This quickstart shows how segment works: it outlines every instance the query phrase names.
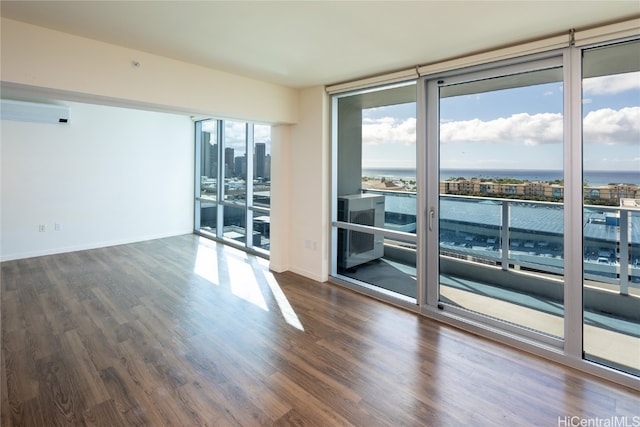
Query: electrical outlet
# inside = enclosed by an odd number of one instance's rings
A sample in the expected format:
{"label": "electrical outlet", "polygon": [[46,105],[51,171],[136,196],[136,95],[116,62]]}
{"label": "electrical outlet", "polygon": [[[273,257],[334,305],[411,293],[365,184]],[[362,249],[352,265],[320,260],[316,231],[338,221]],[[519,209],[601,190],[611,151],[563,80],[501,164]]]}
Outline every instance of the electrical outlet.
{"label": "electrical outlet", "polygon": [[61,224],[57,223],[55,223],[54,226],[54,231],[61,231]]}
{"label": "electrical outlet", "polygon": [[39,224],[38,228],[39,232],[45,232],[45,225],[43,224]]}

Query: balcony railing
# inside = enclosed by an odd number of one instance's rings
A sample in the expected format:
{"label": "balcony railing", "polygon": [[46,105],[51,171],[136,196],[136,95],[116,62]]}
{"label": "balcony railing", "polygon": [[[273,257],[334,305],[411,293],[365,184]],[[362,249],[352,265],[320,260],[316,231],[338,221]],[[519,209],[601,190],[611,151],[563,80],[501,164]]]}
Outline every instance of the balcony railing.
{"label": "balcony railing", "polygon": [[[564,223],[563,204],[559,203],[524,200],[446,195],[440,195],[440,252],[442,256],[497,266],[504,270],[524,270],[549,276],[562,277],[564,269]],[[584,206],[583,220],[584,280],[588,283],[604,284],[623,295],[628,295],[630,288],[640,289],[640,210],[630,207]],[[416,193],[376,190],[365,190],[372,193],[385,195],[385,229],[415,232]]]}

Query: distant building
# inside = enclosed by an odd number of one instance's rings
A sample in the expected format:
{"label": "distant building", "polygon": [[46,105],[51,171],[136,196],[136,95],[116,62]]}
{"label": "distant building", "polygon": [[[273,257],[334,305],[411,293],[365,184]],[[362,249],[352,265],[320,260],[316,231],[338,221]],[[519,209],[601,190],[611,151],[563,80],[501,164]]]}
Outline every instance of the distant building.
{"label": "distant building", "polygon": [[[503,183],[483,180],[476,178],[471,179],[460,179],[449,181],[441,181],[439,185],[441,194],[468,195],[492,195],[496,197],[507,197],[520,196],[533,199],[564,199],[564,185],[543,181],[524,181],[520,183]],[[584,198],[589,202],[599,204],[618,205],[621,199],[640,199],[640,187],[635,184],[610,184],[602,186],[584,186]]]}
{"label": "distant building", "polygon": [[271,158],[270,154],[267,154],[265,160],[265,178],[270,179],[271,177]]}
{"label": "distant building", "polygon": [[217,152],[218,148],[218,144],[211,144],[211,134],[208,132],[202,132],[202,145],[203,149],[202,162],[202,175],[212,178],[216,177],[217,172],[218,154]]}
{"label": "distant building", "polygon": [[640,188],[634,184],[610,184],[603,186],[584,186],[584,195],[585,199],[592,200],[607,201],[611,204],[619,204],[621,199],[636,199],[640,198]]}
{"label": "distant building", "polygon": [[225,148],[225,176],[229,177],[234,176],[234,171],[235,167],[234,160],[234,149],[232,148]]}
{"label": "distant building", "polygon": [[257,178],[267,178],[266,163],[266,143],[256,143],[255,146],[254,162],[255,168],[254,176]]}
{"label": "distant building", "polygon": [[239,156],[234,158],[234,176],[246,178],[246,156]]}

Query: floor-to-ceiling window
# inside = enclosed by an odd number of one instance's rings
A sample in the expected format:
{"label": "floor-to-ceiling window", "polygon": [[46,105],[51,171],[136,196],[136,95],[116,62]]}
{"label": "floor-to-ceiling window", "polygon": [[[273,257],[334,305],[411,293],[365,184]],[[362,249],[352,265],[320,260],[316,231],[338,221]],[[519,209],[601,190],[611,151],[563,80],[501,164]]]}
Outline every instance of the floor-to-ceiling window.
{"label": "floor-to-ceiling window", "polygon": [[221,195],[219,203],[222,214],[222,237],[226,240],[231,242],[235,241],[245,243],[248,234],[246,226],[247,222],[246,214],[247,210],[247,164],[248,124],[244,122],[232,121],[223,121],[222,132],[222,153],[221,171],[224,185],[220,186]]}
{"label": "floor-to-ceiling window", "polygon": [[429,164],[439,170],[439,200],[436,209],[439,228],[438,301],[442,309],[454,308],[478,315],[477,320],[489,322],[496,320],[505,328],[510,325],[552,337],[563,337],[564,240],[563,197],[563,80],[562,55],[520,64],[430,80],[427,88],[438,100],[430,111],[436,115],[438,157]]}
{"label": "floor-to-ceiling window", "polygon": [[588,359],[640,375],[640,40],[623,43],[595,47],[585,50],[582,57],[583,159],[583,251],[584,354]]}
{"label": "floor-to-ceiling window", "polygon": [[337,155],[336,174],[337,192],[335,196],[335,237],[336,250],[332,268],[335,274],[343,279],[357,281],[399,298],[415,302],[417,295],[416,268],[416,84],[412,83],[395,85],[354,93],[334,99],[333,110],[336,121],[334,151]]}
{"label": "floor-to-ceiling window", "polygon": [[216,230],[218,226],[218,183],[220,180],[218,164],[219,154],[219,135],[218,133],[219,121],[213,120],[207,120],[196,123],[196,156],[198,160],[196,163],[196,213],[195,230],[213,235],[217,234]]}
{"label": "floor-to-ceiling window", "polygon": [[332,94],[333,200],[332,237],[332,279],[394,302],[405,297],[416,310],[525,347],[584,368],[631,384],[640,374],[640,40],[632,39],[594,45],[572,44],[570,40],[518,56],[486,62],[473,60],[466,68],[424,68],[429,73],[405,83]]}
{"label": "floor-to-ceiling window", "polygon": [[253,239],[248,242],[255,247],[268,251],[270,247],[270,215],[271,181],[271,127],[266,125],[261,125],[255,124],[253,131],[253,167],[252,202],[250,209],[251,217],[254,232],[259,234],[260,238]]}
{"label": "floor-to-ceiling window", "polygon": [[199,233],[254,250],[259,253],[268,254],[270,238],[270,126],[238,121],[205,120],[196,122],[196,207],[195,230]]}

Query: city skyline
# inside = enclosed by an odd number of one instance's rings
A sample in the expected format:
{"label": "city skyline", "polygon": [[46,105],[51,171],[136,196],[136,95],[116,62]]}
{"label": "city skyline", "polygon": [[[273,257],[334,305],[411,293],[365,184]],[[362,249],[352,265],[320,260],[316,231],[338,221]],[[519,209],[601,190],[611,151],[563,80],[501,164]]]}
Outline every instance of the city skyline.
{"label": "city skyline", "polygon": [[[225,126],[224,130],[225,136],[225,147],[232,148],[238,151],[244,151],[246,140],[246,122],[226,120],[224,122]],[[254,143],[265,143],[267,146],[266,154],[270,154],[271,126],[259,124],[254,124]],[[213,135],[217,135],[217,128],[218,120],[206,120],[202,122],[202,131],[207,132]],[[216,143],[215,137],[211,139],[211,144]]]}
{"label": "city skyline", "polygon": [[[246,177],[247,122],[224,121],[224,151],[223,155],[225,166],[225,177]],[[270,126],[266,125],[254,124],[253,129],[253,141],[249,141],[249,146],[253,148],[254,178],[270,178],[271,173],[270,166]],[[205,145],[203,157],[203,171],[207,177],[217,168],[217,157],[218,147],[217,134],[218,120],[207,120],[202,122],[202,131]]]}

